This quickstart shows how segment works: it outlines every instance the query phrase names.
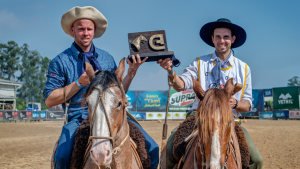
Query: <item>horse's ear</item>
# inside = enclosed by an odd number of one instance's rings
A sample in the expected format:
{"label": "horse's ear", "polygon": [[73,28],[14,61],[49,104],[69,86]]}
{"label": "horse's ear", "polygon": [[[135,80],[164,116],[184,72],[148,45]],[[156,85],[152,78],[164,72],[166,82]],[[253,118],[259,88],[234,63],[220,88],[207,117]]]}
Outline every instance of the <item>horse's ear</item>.
{"label": "horse's ear", "polygon": [[226,92],[229,96],[230,98],[233,94],[234,89],[233,78],[230,78],[226,83],[224,87],[224,88]]}
{"label": "horse's ear", "polygon": [[193,79],[193,89],[197,97],[201,100],[203,100],[205,93],[200,84],[197,80]]}
{"label": "horse's ear", "polygon": [[91,64],[87,62],[85,62],[85,70],[89,78],[90,82],[91,82],[91,81],[95,76],[94,70]]}
{"label": "horse's ear", "polygon": [[122,83],[124,71],[125,71],[125,58],[123,58],[120,62],[118,67],[116,71],[115,70],[115,74],[120,83]]}

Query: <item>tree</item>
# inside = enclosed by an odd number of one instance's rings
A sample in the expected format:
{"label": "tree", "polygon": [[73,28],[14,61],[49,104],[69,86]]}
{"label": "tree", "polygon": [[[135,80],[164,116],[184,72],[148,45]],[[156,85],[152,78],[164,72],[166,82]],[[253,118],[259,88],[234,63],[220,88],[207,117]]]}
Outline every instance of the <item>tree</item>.
{"label": "tree", "polygon": [[300,86],[300,84],[299,77],[297,76],[295,76],[287,81],[290,81],[288,82],[288,86]]}
{"label": "tree", "polygon": [[0,43],[0,78],[14,81],[16,76],[15,77],[16,70],[17,72],[19,68],[20,50],[20,48],[16,42],[12,41],[8,41],[8,42],[9,43],[5,44]]}

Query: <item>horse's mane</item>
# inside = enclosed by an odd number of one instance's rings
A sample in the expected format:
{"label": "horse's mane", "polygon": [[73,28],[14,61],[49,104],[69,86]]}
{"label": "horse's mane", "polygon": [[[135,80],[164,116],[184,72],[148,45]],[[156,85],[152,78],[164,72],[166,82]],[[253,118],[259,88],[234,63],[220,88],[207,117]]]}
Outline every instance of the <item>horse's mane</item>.
{"label": "horse's mane", "polygon": [[224,89],[216,88],[210,88],[205,94],[205,96],[203,100],[199,103],[197,111],[196,116],[197,121],[196,124],[201,125],[201,135],[201,139],[202,137],[204,143],[210,142],[209,141],[211,137],[212,139],[213,130],[214,132],[213,127],[218,121],[217,117],[220,110],[220,116],[221,114],[219,128],[221,135],[224,135],[227,127],[231,127],[232,117],[232,113],[230,105],[228,100],[229,100],[228,96]]}
{"label": "horse's mane", "polygon": [[90,83],[90,84],[86,90],[85,94],[84,95],[85,100],[92,92],[95,86],[101,85],[102,86],[102,90],[105,91],[111,84],[115,84],[118,85],[121,90],[122,90],[121,86],[114,72],[115,71],[98,71],[95,75],[95,76]]}

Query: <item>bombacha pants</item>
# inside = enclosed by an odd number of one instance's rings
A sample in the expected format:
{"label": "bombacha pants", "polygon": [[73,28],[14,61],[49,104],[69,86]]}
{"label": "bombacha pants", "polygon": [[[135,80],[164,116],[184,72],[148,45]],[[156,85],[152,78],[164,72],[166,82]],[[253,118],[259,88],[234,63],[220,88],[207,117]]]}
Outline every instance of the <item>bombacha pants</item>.
{"label": "bombacha pants", "polygon": [[[63,126],[60,138],[59,139],[59,144],[57,148],[56,152],[54,156],[55,169],[70,169],[70,160],[73,148],[75,136],[75,133],[77,129],[80,125],[83,120],[82,115],[83,111],[76,111],[78,112],[73,112],[69,114],[68,115],[68,122],[67,124]],[[159,161],[159,148],[157,144],[147,133],[144,129],[135,122],[132,120],[127,115],[127,119],[134,123],[141,131],[144,135],[146,140],[147,150],[150,156],[151,160],[150,168],[148,169],[156,169],[158,165]],[[88,116],[83,116],[86,117]]]}
{"label": "bombacha pants", "polygon": [[[251,138],[250,135],[246,129],[241,126],[240,126],[242,129],[243,130],[250,153],[250,158],[249,169],[262,169],[263,163],[263,159],[261,155]],[[173,156],[173,140],[174,142],[176,132],[179,126],[179,124],[176,128],[171,131],[171,134],[167,141],[167,145],[166,161],[167,169],[173,169],[173,168],[177,162],[178,163]],[[192,112],[187,114],[186,118],[187,117],[194,115],[195,115],[195,111]]]}

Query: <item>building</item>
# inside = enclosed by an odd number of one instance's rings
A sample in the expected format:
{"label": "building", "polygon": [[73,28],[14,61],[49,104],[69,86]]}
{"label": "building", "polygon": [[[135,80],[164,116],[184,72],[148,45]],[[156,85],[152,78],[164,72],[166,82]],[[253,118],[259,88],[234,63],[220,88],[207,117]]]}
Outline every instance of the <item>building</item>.
{"label": "building", "polygon": [[8,109],[9,110],[16,110],[16,89],[18,89],[20,87],[21,83],[17,82],[15,82],[7,80],[0,79],[0,110]]}

